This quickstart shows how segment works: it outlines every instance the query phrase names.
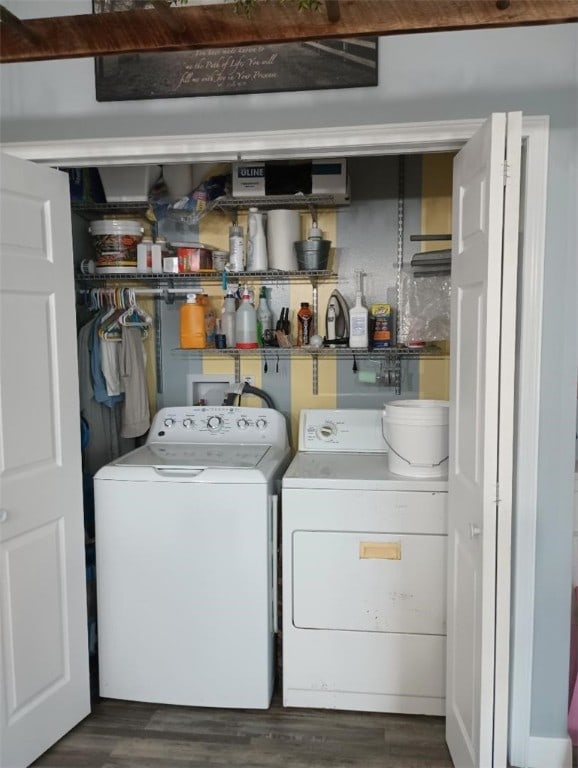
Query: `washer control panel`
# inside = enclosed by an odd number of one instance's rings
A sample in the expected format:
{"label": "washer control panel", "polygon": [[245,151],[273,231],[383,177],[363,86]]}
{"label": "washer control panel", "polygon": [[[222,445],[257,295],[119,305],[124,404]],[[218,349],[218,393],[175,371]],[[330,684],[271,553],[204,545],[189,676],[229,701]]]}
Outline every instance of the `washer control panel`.
{"label": "washer control panel", "polygon": [[304,409],[300,415],[299,444],[299,451],[340,452],[386,452],[387,448],[382,431],[382,412],[378,410],[363,410],[343,409],[339,410],[311,409]]}
{"label": "washer control panel", "polygon": [[164,440],[173,443],[189,442],[252,443],[264,443],[283,446],[287,445],[287,433],[285,417],[279,412],[273,409],[251,408],[232,406],[181,406],[183,407],[164,408],[158,411],[152,422],[147,442],[158,442]]}

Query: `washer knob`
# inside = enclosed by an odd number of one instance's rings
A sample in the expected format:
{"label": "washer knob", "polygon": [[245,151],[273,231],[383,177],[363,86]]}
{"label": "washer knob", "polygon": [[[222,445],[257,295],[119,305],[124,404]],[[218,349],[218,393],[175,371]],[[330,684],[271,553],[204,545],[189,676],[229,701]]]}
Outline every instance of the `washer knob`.
{"label": "washer knob", "polygon": [[193,428],[194,424],[193,419],[189,418],[185,418],[182,423],[183,427],[187,429]]}
{"label": "washer knob", "polygon": [[214,431],[218,430],[222,425],[223,421],[221,417],[217,416],[210,416],[207,422],[207,426],[209,430]]}
{"label": "washer knob", "polygon": [[258,418],[256,421],[256,425],[258,429],[262,430],[266,429],[267,425],[267,420],[264,418]]}
{"label": "washer knob", "polygon": [[248,420],[244,418],[241,418],[237,420],[237,426],[241,429],[243,430],[248,428],[249,424]]}
{"label": "washer knob", "polygon": [[165,418],[163,423],[165,427],[170,428],[174,426],[175,424],[175,419],[171,417],[167,417],[169,418]]}

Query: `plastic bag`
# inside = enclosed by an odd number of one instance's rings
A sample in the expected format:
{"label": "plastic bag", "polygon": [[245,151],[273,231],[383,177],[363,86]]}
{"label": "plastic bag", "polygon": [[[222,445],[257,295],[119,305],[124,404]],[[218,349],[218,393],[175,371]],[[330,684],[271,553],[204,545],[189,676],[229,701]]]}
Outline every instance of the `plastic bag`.
{"label": "plastic bag", "polygon": [[430,342],[446,340],[450,339],[450,296],[451,278],[447,275],[435,275],[424,277],[414,277],[412,271],[408,268],[401,271],[398,335],[398,344],[410,344],[418,342]]}

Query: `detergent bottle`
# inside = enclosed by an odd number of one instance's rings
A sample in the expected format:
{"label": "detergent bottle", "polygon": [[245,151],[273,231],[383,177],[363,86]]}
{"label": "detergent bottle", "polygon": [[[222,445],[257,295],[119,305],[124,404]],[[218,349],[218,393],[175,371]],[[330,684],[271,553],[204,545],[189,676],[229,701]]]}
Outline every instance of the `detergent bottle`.
{"label": "detergent bottle", "polygon": [[206,347],[205,314],[203,306],[197,302],[196,294],[187,294],[186,303],[181,307],[180,314],[180,346],[184,349],[201,349]]}

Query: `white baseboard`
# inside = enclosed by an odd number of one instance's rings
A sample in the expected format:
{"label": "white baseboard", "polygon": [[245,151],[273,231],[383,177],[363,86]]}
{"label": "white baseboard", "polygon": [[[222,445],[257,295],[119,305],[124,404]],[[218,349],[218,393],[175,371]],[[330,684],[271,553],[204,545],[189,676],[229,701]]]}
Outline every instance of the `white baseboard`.
{"label": "white baseboard", "polygon": [[572,768],[572,744],[569,737],[565,738],[530,737],[528,741],[527,764],[527,768]]}

